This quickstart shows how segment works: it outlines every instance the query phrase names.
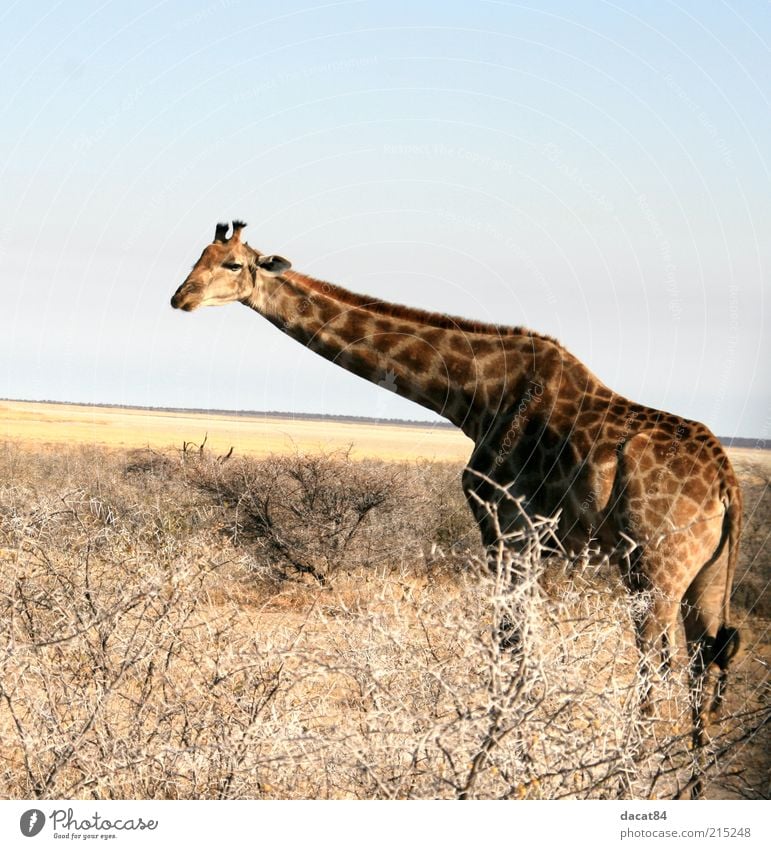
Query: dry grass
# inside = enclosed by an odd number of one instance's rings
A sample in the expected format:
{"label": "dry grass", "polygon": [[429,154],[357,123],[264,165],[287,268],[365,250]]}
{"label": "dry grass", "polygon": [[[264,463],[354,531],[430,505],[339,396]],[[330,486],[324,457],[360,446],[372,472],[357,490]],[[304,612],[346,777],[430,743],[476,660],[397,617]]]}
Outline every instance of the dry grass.
{"label": "dry grass", "polygon": [[[636,662],[628,601],[615,578],[586,564],[545,566],[537,554],[549,527],[534,530],[535,556],[513,564],[526,575],[516,589],[480,567],[477,533],[458,487],[459,464],[356,462],[345,453],[228,461],[171,451],[107,452],[97,448],[37,449],[6,443],[0,460],[0,796],[16,798],[640,798],[674,795],[689,782],[694,765],[683,681],[660,683],[656,719],[642,719],[636,709]],[[768,794],[766,636],[764,589],[769,572],[762,546],[769,501],[754,477],[747,496],[748,538],[743,563],[754,565],[736,590],[748,646],[737,665],[726,718],[712,727],[712,744],[701,763],[711,797],[763,797]],[[506,616],[522,623],[521,651],[500,651],[495,635]]]}

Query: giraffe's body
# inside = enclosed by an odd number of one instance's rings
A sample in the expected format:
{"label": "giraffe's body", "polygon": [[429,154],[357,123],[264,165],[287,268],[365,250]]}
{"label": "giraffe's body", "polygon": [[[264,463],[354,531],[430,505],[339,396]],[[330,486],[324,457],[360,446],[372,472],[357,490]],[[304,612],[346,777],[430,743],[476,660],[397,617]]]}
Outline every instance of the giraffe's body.
{"label": "giraffe's body", "polygon": [[389,385],[402,395],[448,418],[476,444],[462,481],[487,546],[495,544],[497,535],[478,499],[497,504],[502,532],[514,530],[520,514],[501,491],[524,497],[527,511],[533,515],[560,515],[558,533],[565,548],[578,550],[591,541],[620,566],[631,591],[651,590],[652,603],[637,627],[641,649],[653,648],[663,636],[671,639],[679,611],[683,614],[688,643],[699,671],[714,661],[724,670],[737,645],[736,631],[729,627],[729,600],[740,532],[741,494],[732,467],[720,443],[704,425],[628,401],[602,384],[582,363],[555,340],[520,328],[491,325],[386,303],[289,270],[286,259],[262,255],[239,240],[241,225],[235,221],[233,237],[226,239],[223,225],[171,302],[186,311],[202,305],[241,301],[316,353],[376,384],[389,375]]}

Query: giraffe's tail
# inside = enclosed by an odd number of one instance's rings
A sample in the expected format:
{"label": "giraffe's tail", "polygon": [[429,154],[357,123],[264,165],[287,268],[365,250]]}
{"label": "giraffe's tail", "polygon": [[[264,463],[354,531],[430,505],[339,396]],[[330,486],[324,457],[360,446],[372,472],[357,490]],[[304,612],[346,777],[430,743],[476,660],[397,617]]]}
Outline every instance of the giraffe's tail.
{"label": "giraffe's tail", "polygon": [[718,630],[714,643],[713,660],[722,671],[726,670],[730,662],[737,653],[741,643],[739,630],[737,628],[725,625],[721,625]]}
{"label": "giraffe's tail", "polygon": [[742,495],[738,483],[734,483],[729,492],[726,514],[724,521],[728,523],[728,557],[726,573],[726,584],[723,607],[723,626],[727,625],[730,618],[730,600],[739,554],[739,543],[742,527],[743,516],[742,507]]}
{"label": "giraffe's tail", "polygon": [[728,494],[719,551],[721,553],[727,541],[728,550],[725,585],[722,612],[722,622],[719,627],[712,646],[711,661],[720,669],[710,710],[713,716],[719,715],[724,698],[728,675],[728,667],[740,648],[740,637],[738,629],[729,625],[730,617],[730,599],[738,558],[740,537],[742,522],[742,499],[738,484],[733,484]]}
{"label": "giraffe's tail", "polygon": [[737,484],[729,490],[723,525],[723,540],[727,541],[728,551],[726,570],[726,579],[722,610],[722,621],[715,638],[713,659],[721,670],[725,670],[738,651],[740,640],[738,630],[728,624],[730,620],[730,604],[732,588],[739,554],[739,541],[742,525],[742,503],[741,492]]}

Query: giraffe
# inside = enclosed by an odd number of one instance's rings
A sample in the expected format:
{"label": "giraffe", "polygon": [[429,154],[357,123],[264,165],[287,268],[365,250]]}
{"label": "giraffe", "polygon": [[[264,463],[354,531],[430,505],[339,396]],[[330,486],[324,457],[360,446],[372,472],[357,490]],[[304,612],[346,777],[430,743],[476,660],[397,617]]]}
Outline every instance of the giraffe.
{"label": "giraffe", "polygon": [[[649,680],[651,652],[659,652],[666,663],[673,644],[678,616],[682,616],[690,660],[695,745],[705,744],[706,676],[711,665],[719,670],[710,709],[716,713],[723,699],[729,664],[739,648],[739,635],[730,624],[730,598],[741,528],[741,491],[728,458],[717,438],[703,424],[629,401],[611,390],[555,339],[520,327],[499,326],[384,302],[291,270],[290,262],[280,256],[262,254],[240,239],[245,223],[234,220],[229,238],[227,224],[217,224],[215,236],[171,299],[172,307],[186,311],[238,301],[314,352],[361,377],[385,387],[449,419],[475,443],[461,483],[488,549],[518,529],[524,517],[510,496],[521,497],[528,515],[559,515],[557,534],[566,550],[579,550],[591,540],[620,570],[630,593],[646,593],[649,601],[635,623],[643,680]],[[487,504],[495,506],[498,521],[492,524]]]}

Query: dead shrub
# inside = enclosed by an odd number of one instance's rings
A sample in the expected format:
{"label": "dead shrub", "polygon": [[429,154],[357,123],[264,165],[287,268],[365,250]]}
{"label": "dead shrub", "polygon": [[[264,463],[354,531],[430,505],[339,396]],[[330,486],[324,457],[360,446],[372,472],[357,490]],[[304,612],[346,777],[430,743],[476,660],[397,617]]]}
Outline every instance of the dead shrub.
{"label": "dead shrub", "polygon": [[[590,564],[557,568],[542,559],[549,522],[535,523],[527,557],[498,562],[491,572],[479,557],[466,555],[463,569],[440,565],[460,556],[430,537],[448,503],[434,496],[454,471],[430,465],[354,463],[346,456],[221,463],[201,455],[183,463],[171,452],[166,462],[94,452],[35,453],[7,447],[0,455],[0,794],[6,798],[648,798],[682,793],[696,768],[708,778],[708,795],[756,798],[766,795],[768,707],[752,654],[735,670],[725,718],[711,727],[711,744],[696,760],[691,749],[687,686],[676,676],[656,688],[656,718],[642,718],[636,708],[636,654],[628,598]],[[327,581],[259,583],[251,579],[255,557],[277,560],[284,571],[296,571],[272,541],[265,542],[265,498],[277,538]],[[511,620],[519,624],[518,650],[502,650],[498,636]]]}

